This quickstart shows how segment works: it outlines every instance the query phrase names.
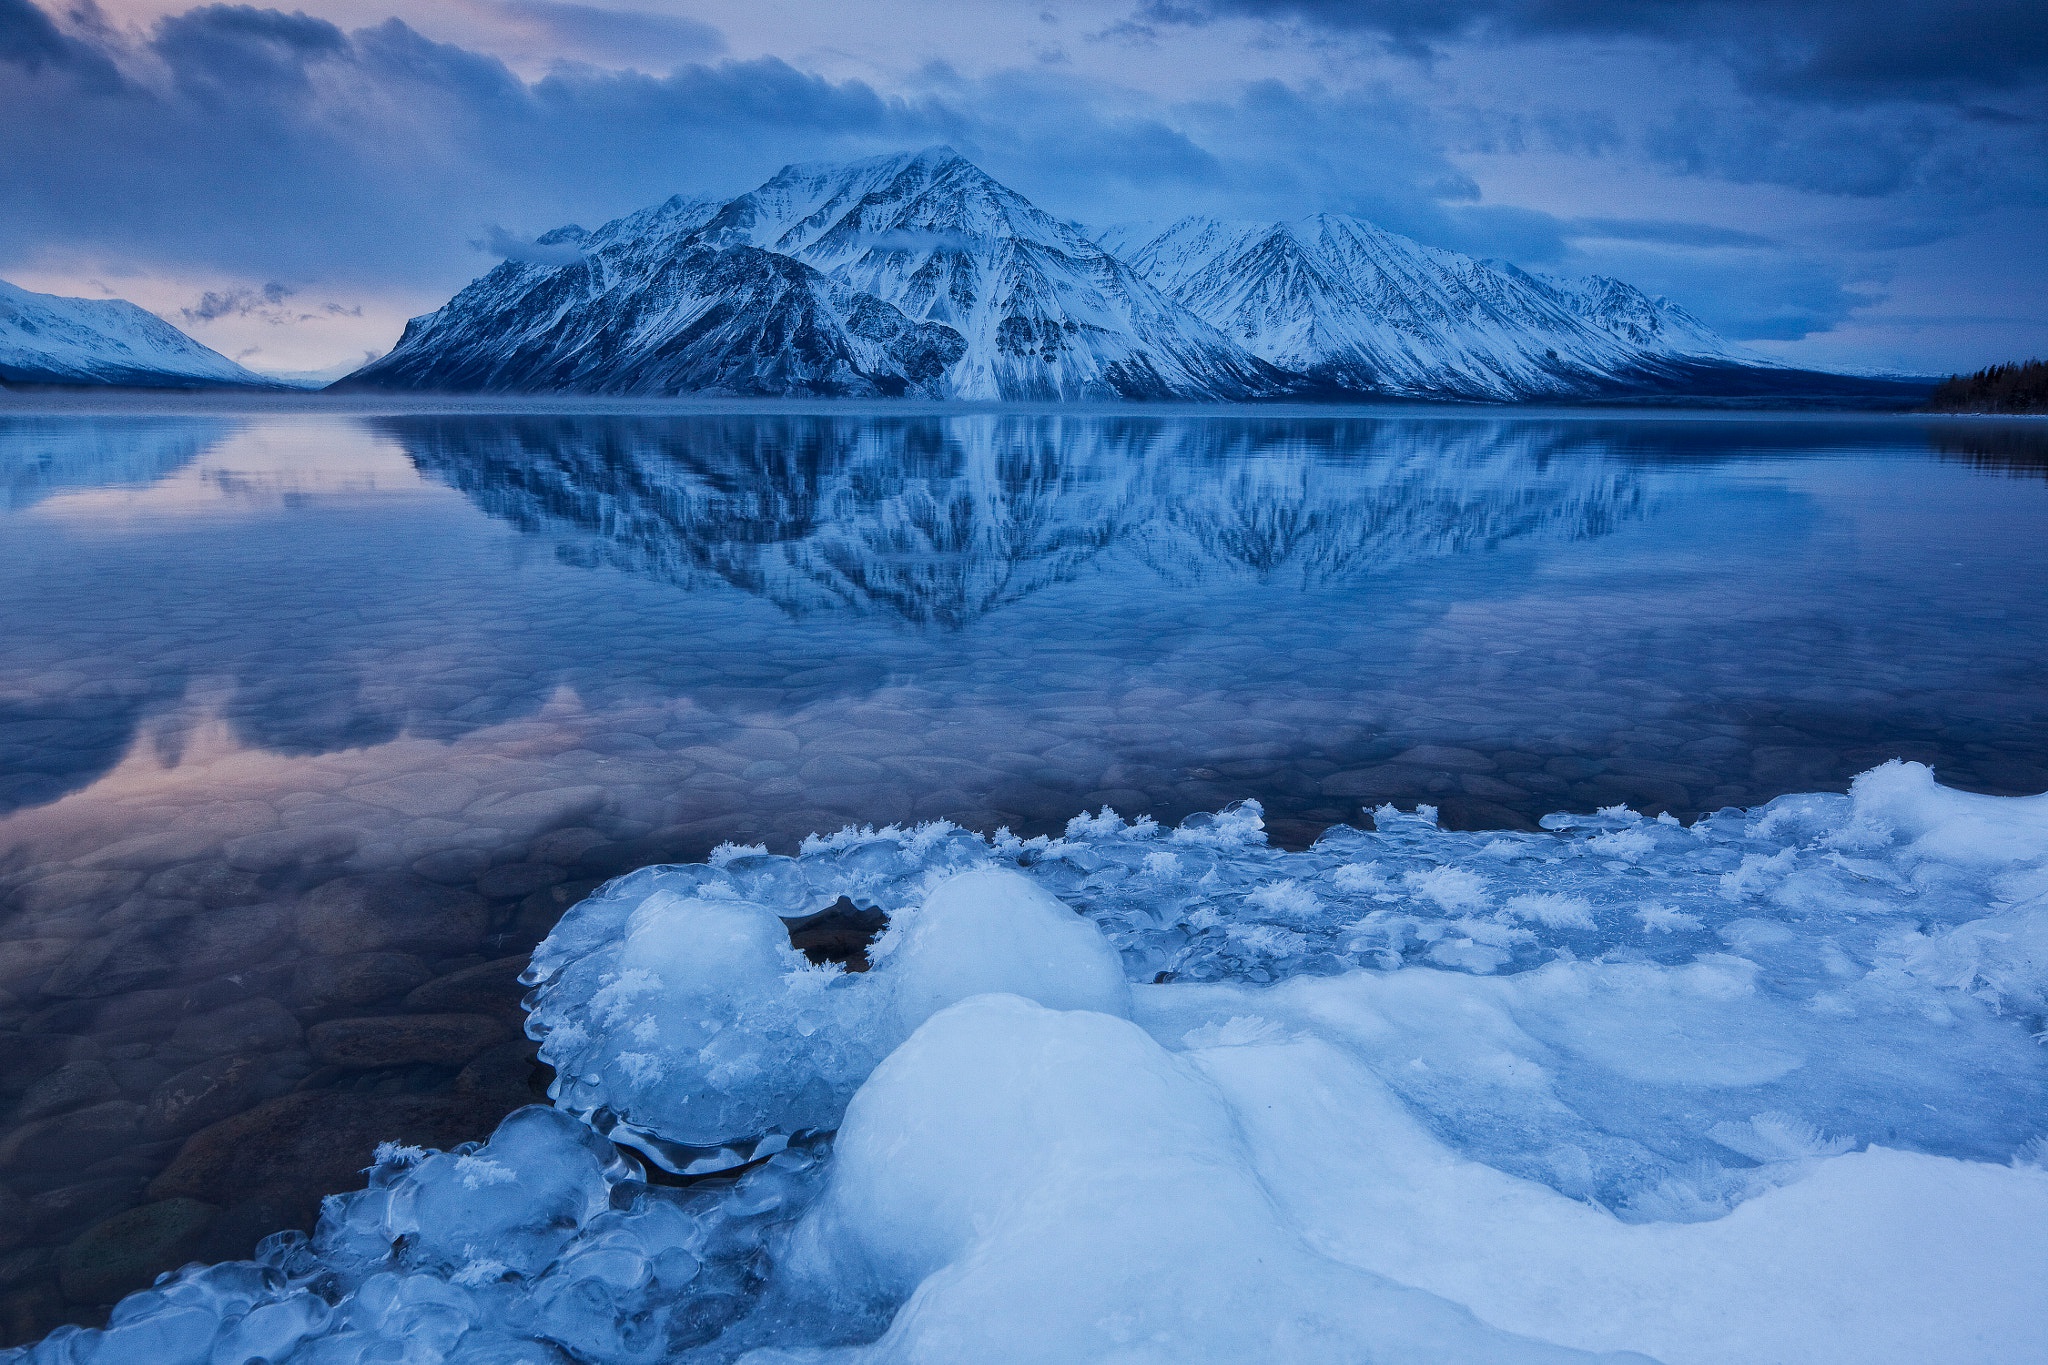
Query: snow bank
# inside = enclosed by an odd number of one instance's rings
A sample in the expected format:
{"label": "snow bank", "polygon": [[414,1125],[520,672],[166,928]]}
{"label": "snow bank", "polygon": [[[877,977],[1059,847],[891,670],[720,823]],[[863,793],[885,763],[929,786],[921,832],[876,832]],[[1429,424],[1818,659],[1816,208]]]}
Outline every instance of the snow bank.
{"label": "snow bank", "polygon": [[[25,1355],[35,1361],[1184,1361],[1297,1360],[1996,1362],[2048,1359],[2048,1055],[2038,1042],[2048,978],[2048,798],[1998,799],[1944,790],[1918,765],[1886,764],[1842,796],[1799,796],[1681,826],[1615,809],[1528,835],[1445,833],[1428,813],[1376,812],[1377,833],[1337,830],[1303,854],[1269,849],[1251,805],[1167,830],[1105,814],[1075,820],[1060,840],[981,839],[943,825],[813,838],[794,859],[726,848],[705,864],[632,873],[572,910],[533,960],[530,1028],[560,1071],[555,1107],[521,1110],[480,1148],[382,1152],[365,1190],[331,1199],[315,1237],[274,1237],[255,1262],[188,1270],[123,1303],[106,1333],[63,1330]],[[891,916],[865,975],[805,962],[782,927],[846,898]]]}

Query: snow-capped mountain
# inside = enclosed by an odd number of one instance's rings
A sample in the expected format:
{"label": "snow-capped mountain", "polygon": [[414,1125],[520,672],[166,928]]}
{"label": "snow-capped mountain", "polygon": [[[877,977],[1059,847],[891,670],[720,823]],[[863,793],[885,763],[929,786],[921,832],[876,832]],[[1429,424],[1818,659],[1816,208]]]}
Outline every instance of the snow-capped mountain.
{"label": "snow-capped mountain", "polygon": [[954,327],[966,341],[966,350],[947,378],[953,395],[966,399],[1243,398],[1282,392],[1289,377],[1255,360],[1072,225],[1054,219],[947,147],[841,165],[794,165],[722,208],[704,229],[706,240],[749,244],[801,259],[848,286],[885,299],[913,318]]}
{"label": "snow-capped mountain", "polygon": [[95,385],[149,387],[274,387],[269,381],[208,348],[160,318],[125,300],[76,298],[33,293],[0,280],[0,385]]}
{"label": "snow-capped mountain", "polygon": [[573,225],[544,234],[526,260],[508,260],[461,292],[442,310],[410,322],[394,351],[343,380],[340,387],[513,392],[812,394],[842,396],[915,393],[941,397],[943,375],[964,347],[949,328],[916,323],[885,302],[845,286],[791,257],[736,243],[712,243],[699,231],[718,203],[679,196],[588,233]]}
{"label": "snow-capped mountain", "polygon": [[1113,228],[1102,239],[1169,294],[1261,358],[1341,391],[1400,395],[1516,399],[1626,387],[1667,376],[1680,364],[1769,365],[1736,349],[1679,307],[1609,278],[1557,279],[1427,246],[1359,219],[1322,213],[1290,223],[1235,223],[1202,217],[1184,218],[1163,229]]}
{"label": "snow-capped mountain", "polygon": [[412,321],[393,353],[344,380],[344,387],[519,391],[897,394],[975,399],[1247,398],[1284,392],[1293,380],[1225,338],[1072,226],[1057,222],[947,148],[843,164],[788,167],[756,190],[723,204],[679,197],[589,233],[570,226],[544,235],[526,260],[506,261],[434,314]]}
{"label": "snow-capped mountain", "polygon": [[977,400],[1242,399],[1379,395],[1504,400],[1633,392],[1819,392],[1834,380],[1784,369],[1732,346],[1678,306],[1610,278],[1556,279],[1421,244],[1361,220],[1324,213],[1290,223],[1230,223],[1205,217],[1096,235],[1048,215],[947,147],[846,163],[794,165],[729,202],[680,196],[586,232],[574,226],[553,230],[408,328],[396,349],[340,385],[448,391],[896,395]]}

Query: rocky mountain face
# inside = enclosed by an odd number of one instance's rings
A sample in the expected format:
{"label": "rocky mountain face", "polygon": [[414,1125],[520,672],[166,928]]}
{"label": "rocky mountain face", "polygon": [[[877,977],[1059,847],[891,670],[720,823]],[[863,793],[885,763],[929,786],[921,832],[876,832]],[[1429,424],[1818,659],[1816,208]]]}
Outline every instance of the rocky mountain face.
{"label": "rocky mountain face", "polygon": [[707,240],[749,244],[800,259],[848,286],[886,300],[911,317],[952,327],[963,337],[966,349],[948,377],[952,396],[968,399],[1249,398],[1286,391],[1290,376],[1252,357],[1073,226],[1054,219],[946,147],[836,166],[794,166],[721,209],[704,230]]}
{"label": "rocky mountain face", "polygon": [[942,378],[964,349],[959,335],[948,328],[920,324],[874,296],[850,289],[791,257],[740,244],[708,242],[700,230],[719,205],[680,197],[589,232],[568,226],[541,237],[534,259],[504,262],[434,314],[411,321],[395,350],[346,379],[343,386],[452,391],[666,394],[696,392],[854,396],[945,394]]}
{"label": "rocky mountain face", "polygon": [[1183,218],[1160,231],[1145,227],[1112,229],[1103,239],[1168,294],[1259,357],[1332,389],[1350,392],[1511,400],[1624,388],[1669,374],[1681,363],[1762,366],[1768,362],[1741,353],[1675,305],[1605,277],[1554,279],[1421,244],[1359,219],[1323,213],[1291,223],[1231,223],[1204,217]]}
{"label": "rocky mountain face", "polygon": [[1506,400],[1595,394],[1697,382],[1702,375],[1786,373],[1732,347],[1683,310],[1611,279],[1552,279],[1419,244],[1363,221],[1328,214],[1276,225],[1185,218],[1162,230],[1124,228],[1095,236],[1050,216],[946,147],[846,163],[789,166],[758,188],[724,203],[680,196],[597,229],[559,228],[474,283],[438,312],[412,321],[395,351],[343,380],[343,387],[437,391],[894,395],[970,400],[1255,399],[1373,395]]}
{"label": "rocky mountain face", "polygon": [[160,318],[125,300],[74,298],[30,292],[0,280],[0,385],[91,385],[164,388],[233,387],[276,387],[269,381],[203,345]]}

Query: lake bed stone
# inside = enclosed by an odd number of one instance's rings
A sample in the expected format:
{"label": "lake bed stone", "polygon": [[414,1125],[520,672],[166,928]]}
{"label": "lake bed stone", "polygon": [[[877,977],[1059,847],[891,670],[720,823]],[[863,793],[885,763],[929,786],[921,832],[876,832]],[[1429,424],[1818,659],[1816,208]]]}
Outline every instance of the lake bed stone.
{"label": "lake bed stone", "polygon": [[146,1104],[145,1128],[157,1134],[186,1134],[242,1111],[289,1089],[289,1082],[274,1070],[274,1058],[242,1054],[209,1059],[174,1075],[155,1088]]}
{"label": "lake bed stone", "polygon": [[41,1237],[57,1231],[60,1241],[76,1230],[120,1209],[132,1206],[146,1181],[131,1175],[102,1176],[79,1180],[44,1191],[27,1200],[24,1215],[30,1227]]}
{"label": "lake bed stone", "polygon": [[23,1096],[16,1110],[17,1121],[41,1118],[117,1097],[122,1088],[105,1062],[95,1060],[67,1063],[30,1087]]}
{"label": "lake bed stone", "polygon": [[430,974],[422,959],[410,954],[390,952],[368,952],[332,955],[324,954],[302,958],[295,967],[290,998],[302,1005],[315,1008],[358,1006],[405,994],[429,979]]}
{"label": "lake bed stone", "polygon": [[413,1010],[485,1013],[516,1010],[527,988],[517,979],[528,963],[530,955],[524,953],[478,964],[423,983],[406,996],[406,1006]]}
{"label": "lake bed stone", "polygon": [[472,1095],[373,1095],[321,1089],[282,1096],[194,1133],[147,1191],[152,1199],[191,1198],[221,1206],[251,1199],[271,1199],[284,1214],[279,1226],[310,1227],[324,1194],[358,1188],[377,1144],[387,1141],[442,1148],[486,1137],[499,1115]]}
{"label": "lake bed stone", "polygon": [[259,997],[226,1006],[182,1021],[171,1036],[171,1047],[178,1052],[201,1055],[273,1051],[297,1045],[303,1033],[295,1016],[272,998]]}
{"label": "lake bed stone", "polygon": [[225,848],[228,864],[239,870],[258,873],[284,870],[339,860],[353,853],[358,846],[359,836],[354,829],[330,825],[282,829],[244,836],[229,842]]}
{"label": "lake bed stone", "polygon": [[294,918],[299,939],[319,952],[338,953],[384,950],[427,953],[460,952],[480,942],[487,928],[487,905],[481,897],[402,873],[347,876],[331,880],[304,896]]}
{"label": "lake bed stone", "polygon": [[428,816],[443,815],[458,811],[475,800],[481,788],[475,779],[462,774],[442,772],[416,772],[346,788],[342,794],[358,801],[389,808],[409,816]]}
{"label": "lake bed stone", "polygon": [[174,831],[191,831],[204,832],[219,838],[237,837],[276,828],[280,821],[276,809],[266,802],[253,800],[210,801],[181,812],[169,822],[168,828]]}
{"label": "lake bed stone", "polygon": [[505,1036],[508,1027],[499,1019],[477,1014],[415,1014],[333,1020],[314,1026],[308,1037],[315,1058],[326,1064],[352,1069],[371,1069],[421,1063],[460,1065]]}
{"label": "lake bed stone", "polygon": [[492,867],[475,880],[478,893],[492,900],[518,899],[567,879],[567,873],[558,867],[539,862],[517,862]]}
{"label": "lake bed stone", "polygon": [[490,867],[490,856],[481,849],[469,847],[438,850],[420,857],[411,864],[412,870],[419,875],[437,883],[452,886],[462,886],[473,882]]}
{"label": "lake bed stone", "polygon": [[36,977],[49,972],[60,962],[79,947],[80,940],[66,937],[43,937],[10,939],[0,953],[0,982],[12,986],[18,983],[32,983]]}
{"label": "lake bed stone", "polygon": [[102,847],[78,861],[84,867],[150,871],[170,863],[184,862],[207,854],[218,841],[218,836],[202,831],[165,831],[129,837]]}
{"label": "lake bed stone", "polygon": [[149,1284],[157,1274],[185,1263],[196,1250],[219,1208],[184,1197],[150,1203],[115,1215],[94,1225],[65,1247],[58,1260],[59,1278],[66,1297],[77,1304],[103,1303]]}
{"label": "lake bed stone", "polygon": [[42,983],[41,994],[56,997],[91,998],[125,993],[168,979],[174,965],[147,925],[84,941],[57,966]]}
{"label": "lake bed stone", "polygon": [[142,1106],[127,1100],[113,1099],[17,1127],[0,1140],[0,1172],[20,1171],[41,1172],[75,1170],[79,1166],[123,1150],[135,1141],[144,1112]]}

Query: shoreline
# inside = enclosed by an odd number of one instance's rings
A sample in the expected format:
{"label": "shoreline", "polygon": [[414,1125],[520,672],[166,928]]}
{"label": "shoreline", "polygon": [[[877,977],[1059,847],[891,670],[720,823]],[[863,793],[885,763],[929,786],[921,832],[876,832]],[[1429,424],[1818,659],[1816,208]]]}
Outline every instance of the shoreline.
{"label": "shoreline", "polygon": [[976,417],[1076,417],[1168,420],[1194,418],[1222,421],[1289,420],[1348,420],[1815,421],[2038,420],[2047,414],[1945,413],[1867,405],[1712,399],[1595,399],[1550,403],[1492,403],[1473,400],[1384,399],[1353,402],[1159,403],[966,402],[856,398],[676,396],[385,394],[178,389],[0,389],[0,413],[59,416],[146,415],[407,415],[628,417],[740,416],[946,419]]}

